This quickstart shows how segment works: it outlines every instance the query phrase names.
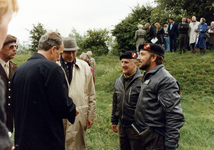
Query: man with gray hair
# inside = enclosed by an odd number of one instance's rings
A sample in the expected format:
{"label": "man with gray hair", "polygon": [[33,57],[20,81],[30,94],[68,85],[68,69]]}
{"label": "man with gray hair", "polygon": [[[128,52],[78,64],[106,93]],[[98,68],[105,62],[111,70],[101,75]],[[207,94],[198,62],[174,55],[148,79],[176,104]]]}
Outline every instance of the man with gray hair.
{"label": "man with gray hair", "polygon": [[143,25],[139,24],[138,27],[138,29],[135,33],[136,48],[137,53],[139,53],[139,49],[138,48],[140,44],[144,44],[145,42],[146,35],[146,31],[142,29],[143,27]]}
{"label": "man with gray hair", "polygon": [[208,26],[208,32],[210,36],[210,38],[207,38],[207,42],[209,43],[210,50],[213,50],[214,48],[214,21],[212,21],[210,26]]}
{"label": "man with gray hair", "polygon": [[[141,80],[138,78],[142,75],[140,71],[137,67],[138,62],[137,59],[137,55],[136,53],[131,51],[127,51],[120,56],[121,65],[123,72],[123,73],[119,78],[115,80],[114,87],[113,101],[112,108],[112,113],[111,117],[112,127],[113,132],[119,132],[120,148],[122,150],[142,150],[143,146],[142,142],[143,142],[141,137],[131,126],[131,124],[136,121],[134,121],[134,114],[139,95],[141,88]],[[119,131],[117,127],[117,126],[119,122]]]}
{"label": "man with gray hair", "polygon": [[63,126],[62,119],[67,118],[71,124],[75,122],[75,117],[78,113],[75,105],[72,100],[68,95],[68,88],[67,83],[64,72],[60,66],[55,63],[59,58],[60,54],[63,52],[64,46],[62,39],[59,33],[55,32],[47,33],[40,38],[38,48],[38,52],[34,54],[23,64],[16,70],[13,76],[11,84],[11,105],[13,109],[14,114],[15,126],[15,144],[17,149],[22,150],[27,150],[32,149],[37,150],[54,149],[61,150],[65,149],[65,139]]}
{"label": "man with gray hair", "polygon": [[85,61],[77,59],[76,56],[77,51],[79,48],[77,45],[75,38],[70,37],[68,38],[64,38],[63,41],[64,45],[64,49],[62,54],[58,63],[64,70],[65,71],[69,86],[69,95],[74,101],[80,113],[79,114],[76,118],[75,122],[72,126],[68,119],[63,120],[65,132],[65,150],[85,150],[86,148],[86,143],[85,139],[86,129],[90,129],[93,124],[93,120],[96,119],[96,100],[95,89],[93,81],[93,77],[88,64]]}
{"label": "man with gray hair", "polygon": [[92,52],[90,51],[88,51],[87,54],[88,54],[90,59],[89,60],[89,64],[93,69],[93,77],[95,75],[96,65],[95,59],[90,56],[92,56]]}

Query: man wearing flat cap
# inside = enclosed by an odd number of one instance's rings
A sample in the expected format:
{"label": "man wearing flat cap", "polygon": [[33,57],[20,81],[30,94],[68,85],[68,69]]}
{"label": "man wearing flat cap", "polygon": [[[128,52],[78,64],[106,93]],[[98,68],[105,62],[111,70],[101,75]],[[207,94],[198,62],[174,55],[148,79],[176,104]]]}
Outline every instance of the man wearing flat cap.
{"label": "man wearing flat cap", "polygon": [[176,150],[180,136],[180,129],[184,123],[184,118],[180,102],[180,88],[178,82],[164,67],[163,63],[164,55],[164,51],[162,47],[156,44],[151,43],[147,43],[139,46],[140,54],[137,59],[138,59],[140,65],[139,69],[145,70],[142,81],[141,90],[135,112],[135,120],[136,122],[132,124],[133,127],[138,133],[142,138],[144,142],[144,149],[151,149],[172,150]]}
{"label": "man wearing flat cap", "polygon": [[68,81],[69,91],[69,95],[73,100],[76,105],[77,109],[79,110],[79,114],[76,118],[75,122],[72,126],[67,120],[63,120],[65,133],[65,150],[85,150],[86,148],[86,143],[85,139],[86,129],[92,128],[91,127],[95,118],[96,120],[96,102],[95,89],[94,85],[93,78],[89,65],[84,61],[76,58],[76,53],[79,48],[77,45],[75,38],[69,37],[63,39],[64,47],[63,53],[60,57],[60,62],[57,63],[64,69]]}
{"label": "man wearing flat cap", "polygon": [[[120,149],[123,150],[142,150],[143,145],[142,144],[142,140],[138,133],[133,129],[131,125],[134,121],[134,114],[137,102],[141,87],[141,80],[139,80],[139,77],[142,76],[140,71],[137,67],[138,62],[137,59],[137,55],[136,53],[131,51],[127,51],[120,56],[121,65],[123,72],[123,73],[119,78],[115,80],[114,87],[113,99],[112,108],[111,123],[112,121],[112,130],[115,132],[119,132],[120,145]],[[117,126],[119,123],[119,131],[117,127]]]}
{"label": "man wearing flat cap", "polygon": [[3,46],[0,51],[0,77],[3,81],[5,85],[5,97],[6,101],[5,103],[6,119],[6,123],[7,127],[10,132],[13,132],[13,115],[11,105],[11,92],[10,81],[14,73],[17,68],[16,64],[12,63],[14,62],[9,61],[14,58],[16,54],[16,51],[18,47],[16,44],[17,39],[16,37],[9,34],[8,34],[3,44]]}

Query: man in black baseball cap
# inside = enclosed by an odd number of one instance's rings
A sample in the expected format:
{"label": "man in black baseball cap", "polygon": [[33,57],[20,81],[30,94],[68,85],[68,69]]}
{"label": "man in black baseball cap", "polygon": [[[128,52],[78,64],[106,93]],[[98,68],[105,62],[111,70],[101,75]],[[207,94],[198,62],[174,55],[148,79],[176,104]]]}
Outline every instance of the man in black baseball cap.
{"label": "man in black baseball cap", "polygon": [[[121,65],[123,72],[123,73],[119,78],[115,80],[114,87],[113,101],[112,110],[111,120],[112,124],[112,128],[113,132],[119,132],[120,145],[120,149],[123,150],[142,150],[143,146],[141,137],[137,133],[131,126],[132,123],[134,123],[134,113],[136,106],[141,87],[141,80],[138,78],[142,75],[140,71],[137,67],[138,62],[137,61],[137,55],[136,53],[131,51],[127,51],[120,56]],[[119,131],[117,127],[117,126],[119,123]]]}
{"label": "man in black baseball cap", "polygon": [[180,102],[180,88],[177,80],[164,68],[163,61],[164,55],[164,51],[162,47],[156,44],[151,43],[147,43],[139,46],[140,54],[137,59],[140,64],[140,69],[145,70],[142,80],[142,84],[140,94],[137,105],[135,111],[135,120],[136,122],[131,125],[138,133],[141,137],[144,142],[144,149],[159,149],[174,150],[178,147],[178,143],[180,135],[180,129],[184,123],[184,118]]}

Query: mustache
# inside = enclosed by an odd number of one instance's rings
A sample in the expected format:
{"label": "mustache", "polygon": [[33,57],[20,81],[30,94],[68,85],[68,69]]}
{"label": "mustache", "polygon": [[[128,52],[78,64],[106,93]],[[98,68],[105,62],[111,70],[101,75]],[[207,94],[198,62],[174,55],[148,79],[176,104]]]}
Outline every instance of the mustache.
{"label": "mustache", "polygon": [[7,55],[9,56],[16,55],[17,53],[18,52],[13,52],[10,54]]}

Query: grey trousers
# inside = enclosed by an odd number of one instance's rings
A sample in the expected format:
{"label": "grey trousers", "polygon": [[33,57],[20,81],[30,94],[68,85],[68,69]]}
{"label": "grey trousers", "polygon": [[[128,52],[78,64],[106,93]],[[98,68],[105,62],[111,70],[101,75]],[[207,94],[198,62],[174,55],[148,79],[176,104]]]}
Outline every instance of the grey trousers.
{"label": "grey trousers", "polygon": [[188,35],[186,34],[179,34],[179,45],[180,49],[179,50],[181,54],[182,50],[184,52],[186,52],[187,46],[187,41]]}

